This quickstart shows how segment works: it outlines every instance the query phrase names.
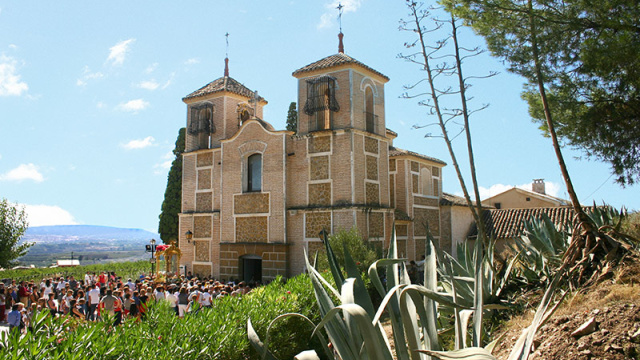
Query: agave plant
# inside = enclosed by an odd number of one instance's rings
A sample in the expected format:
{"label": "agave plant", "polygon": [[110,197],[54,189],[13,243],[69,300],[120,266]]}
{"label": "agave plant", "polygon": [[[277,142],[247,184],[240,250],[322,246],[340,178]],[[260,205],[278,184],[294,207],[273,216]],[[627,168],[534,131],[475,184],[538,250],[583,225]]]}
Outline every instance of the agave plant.
{"label": "agave plant", "polygon": [[[324,329],[331,345],[324,348],[327,357],[345,360],[359,359],[376,360],[424,360],[432,357],[440,359],[495,359],[491,354],[495,341],[482,348],[482,312],[474,309],[484,309],[484,273],[482,245],[477,241],[475,248],[474,295],[472,308],[458,302],[456,281],[450,275],[451,293],[437,292],[437,254],[432,241],[427,242],[425,258],[425,285],[411,285],[404,264],[405,259],[398,259],[395,233],[392,229],[392,237],[387,258],[375,262],[369,269],[369,275],[376,288],[384,297],[378,309],[374,308],[356,265],[349,253],[345,251],[344,268],[347,278],[345,278],[329,244],[325,238],[325,246],[332,276],[340,291],[332,286],[311,264],[305,252],[305,260],[322,318],[321,322],[315,326],[314,335],[321,337]],[[535,332],[557,307],[549,308],[560,277],[556,276],[546,292],[532,324],[522,335],[512,353],[510,359],[524,360],[528,357]],[[438,308],[443,306],[454,308],[456,336],[456,350],[443,352],[437,330]],[[265,341],[261,341],[249,320],[247,324],[250,342],[264,359],[275,359],[269,348],[269,329]],[[395,347],[395,357],[391,348],[389,339],[379,320],[386,311],[389,315]],[[465,319],[470,312],[474,313],[472,331],[472,347],[464,348],[466,333]],[[320,359],[316,351],[306,351],[297,355],[296,359]],[[380,276],[383,267],[386,271],[386,283],[380,280]],[[453,265],[450,261],[448,274],[453,274]],[[278,318],[300,315],[296,314],[286,314]],[[336,305],[334,299],[340,301]]]}
{"label": "agave plant", "polygon": [[518,271],[528,284],[550,281],[553,273],[562,265],[562,258],[570,243],[571,239],[571,230],[566,226],[563,228],[556,226],[550,218],[543,214],[541,219],[533,219],[524,223],[524,234],[519,238],[515,239],[515,243],[512,249],[519,254],[521,266]]}

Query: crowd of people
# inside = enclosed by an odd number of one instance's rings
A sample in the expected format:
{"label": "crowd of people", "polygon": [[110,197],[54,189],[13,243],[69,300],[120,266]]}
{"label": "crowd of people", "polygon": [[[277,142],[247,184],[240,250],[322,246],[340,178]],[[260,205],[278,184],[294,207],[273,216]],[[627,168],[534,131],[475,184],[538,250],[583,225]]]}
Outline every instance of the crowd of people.
{"label": "crowd of people", "polygon": [[116,327],[126,318],[134,318],[139,321],[144,319],[150,302],[166,301],[176,316],[183,317],[188,314],[198,313],[202,309],[211,308],[213,300],[226,296],[246,295],[255,285],[235,282],[222,283],[213,279],[201,280],[188,274],[167,282],[156,282],[154,278],[142,275],[134,281],[130,278],[126,280],[116,276],[114,272],[97,274],[88,272],[83,279],[76,279],[72,276],[43,279],[40,283],[21,281],[17,284],[15,280],[8,284],[0,282],[0,323],[7,322],[11,331],[24,332],[31,328],[34,314],[48,309],[50,316],[76,318],[81,321],[95,321],[108,317],[112,318]]}

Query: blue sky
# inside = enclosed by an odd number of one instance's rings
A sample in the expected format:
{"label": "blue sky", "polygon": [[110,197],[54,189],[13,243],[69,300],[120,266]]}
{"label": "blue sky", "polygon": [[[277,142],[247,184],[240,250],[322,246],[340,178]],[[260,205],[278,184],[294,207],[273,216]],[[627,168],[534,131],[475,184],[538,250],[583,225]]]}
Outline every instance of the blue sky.
{"label": "blue sky", "polygon": [[[190,1],[186,2],[136,1],[89,2],[85,1],[0,1],[0,196],[26,206],[32,226],[56,224],[84,224],[139,228],[156,231],[172,151],[179,128],[186,124],[186,107],[180,98],[223,75],[226,31],[229,35],[230,75],[268,100],[264,119],[283,130],[289,103],[295,100],[297,85],[291,73],[302,66],[337,52],[336,1],[291,1]],[[476,106],[487,103],[491,107],[474,115],[472,122],[479,180],[483,198],[515,186],[527,187],[533,178],[545,178],[548,194],[568,198],[549,139],[544,138],[528,116],[526,104],[519,98],[524,79],[506,72],[504,65],[486,54],[468,61],[465,71],[479,75],[498,70],[499,76],[475,82],[470,91]],[[400,99],[404,85],[414,83],[424,74],[415,66],[396,57],[407,50],[402,44],[413,41],[412,33],[398,31],[399,19],[407,15],[403,1],[373,0],[346,0],[343,21],[346,53],[392,78],[386,86],[386,126],[399,134],[394,145],[439,158],[452,164],[442,139],[424,135],[437,129],[412,129],[413,125],[425,125],[435,122],[415,100]],[[602,202],[640,210],[638,186],[624,189],[613,183],[608,164],[586,160],[581,152],[566,148],[565,155],[578,195],[583,203]],[[460,188],[452,166],[445,167],[443,191],[460,194]],[[483,40],[465,29],[462,38],[467,46],[483,46]],[[462,141],[456,140],[460,161],[464,166]]]}

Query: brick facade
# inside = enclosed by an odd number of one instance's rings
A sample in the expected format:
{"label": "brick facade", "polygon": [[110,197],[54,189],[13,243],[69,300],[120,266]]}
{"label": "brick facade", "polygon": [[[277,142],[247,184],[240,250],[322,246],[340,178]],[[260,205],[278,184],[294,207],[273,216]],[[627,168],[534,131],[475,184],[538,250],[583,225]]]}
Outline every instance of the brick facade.
{"label": "brick facade", "polygon": [[[394,133],[388,131],[385,124],[384,85],[388,80],[385,76],[342,54],[332,56],[346,60],[330,66],[308,66],[293,73],[298,80],[298,129],[296,133],[276,130],[261,118],[266,101],[231,78],[221,78],[184,98],[187,108],[187,128],[186,151],[183,156],[182,212],[180,216],[180,247],[183,253],[181,263],[192,273],[228,280],[259,277],[264,282],[279,276],[291,276],[304,271],[304,251],[312,254],[325,249],[317,234],[323,229],[334,232],[355,227],[363,237],[382,249],[388,247],[395,218],[401,214],[402,223],[396,226],[399,255],[416,260],[424,249],[425,232],[418,224],[426,221],[435,237],[439,237],[441,218],[439,207],[442,162],[416,153],[399,153],[393,146]],[[339,106],[338,110],[317,110],[311,115],[304,112],[308,104],[318,104],[306,98],[319,79],[332,82],[332,95]],[[200,109],[212,109],[210,133],[194,132],[194,121],[201,121]],[[318,119],[330,119],[329,128],[318,128]],[[424,178],[422,168],[429,168],[433,178]],[[434,190],[427,195],[421,194],[426,183]],[[193,240],[188,243],[184,237],[187,231],[193,232]]]}

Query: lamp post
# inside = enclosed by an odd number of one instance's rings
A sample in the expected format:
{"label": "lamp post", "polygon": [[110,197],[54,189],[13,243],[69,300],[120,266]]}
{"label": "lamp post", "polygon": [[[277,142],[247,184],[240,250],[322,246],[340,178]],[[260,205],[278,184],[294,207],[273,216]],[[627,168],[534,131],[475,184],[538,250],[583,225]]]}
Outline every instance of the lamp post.
{"label": "lamp post", "polygon": [[150,241],[151,247],[151,260],[150,258],[151,266],[151,276],[153,279],[154,269],[155,261],[154,254],[156,241],[155,239],[151,239]]}

